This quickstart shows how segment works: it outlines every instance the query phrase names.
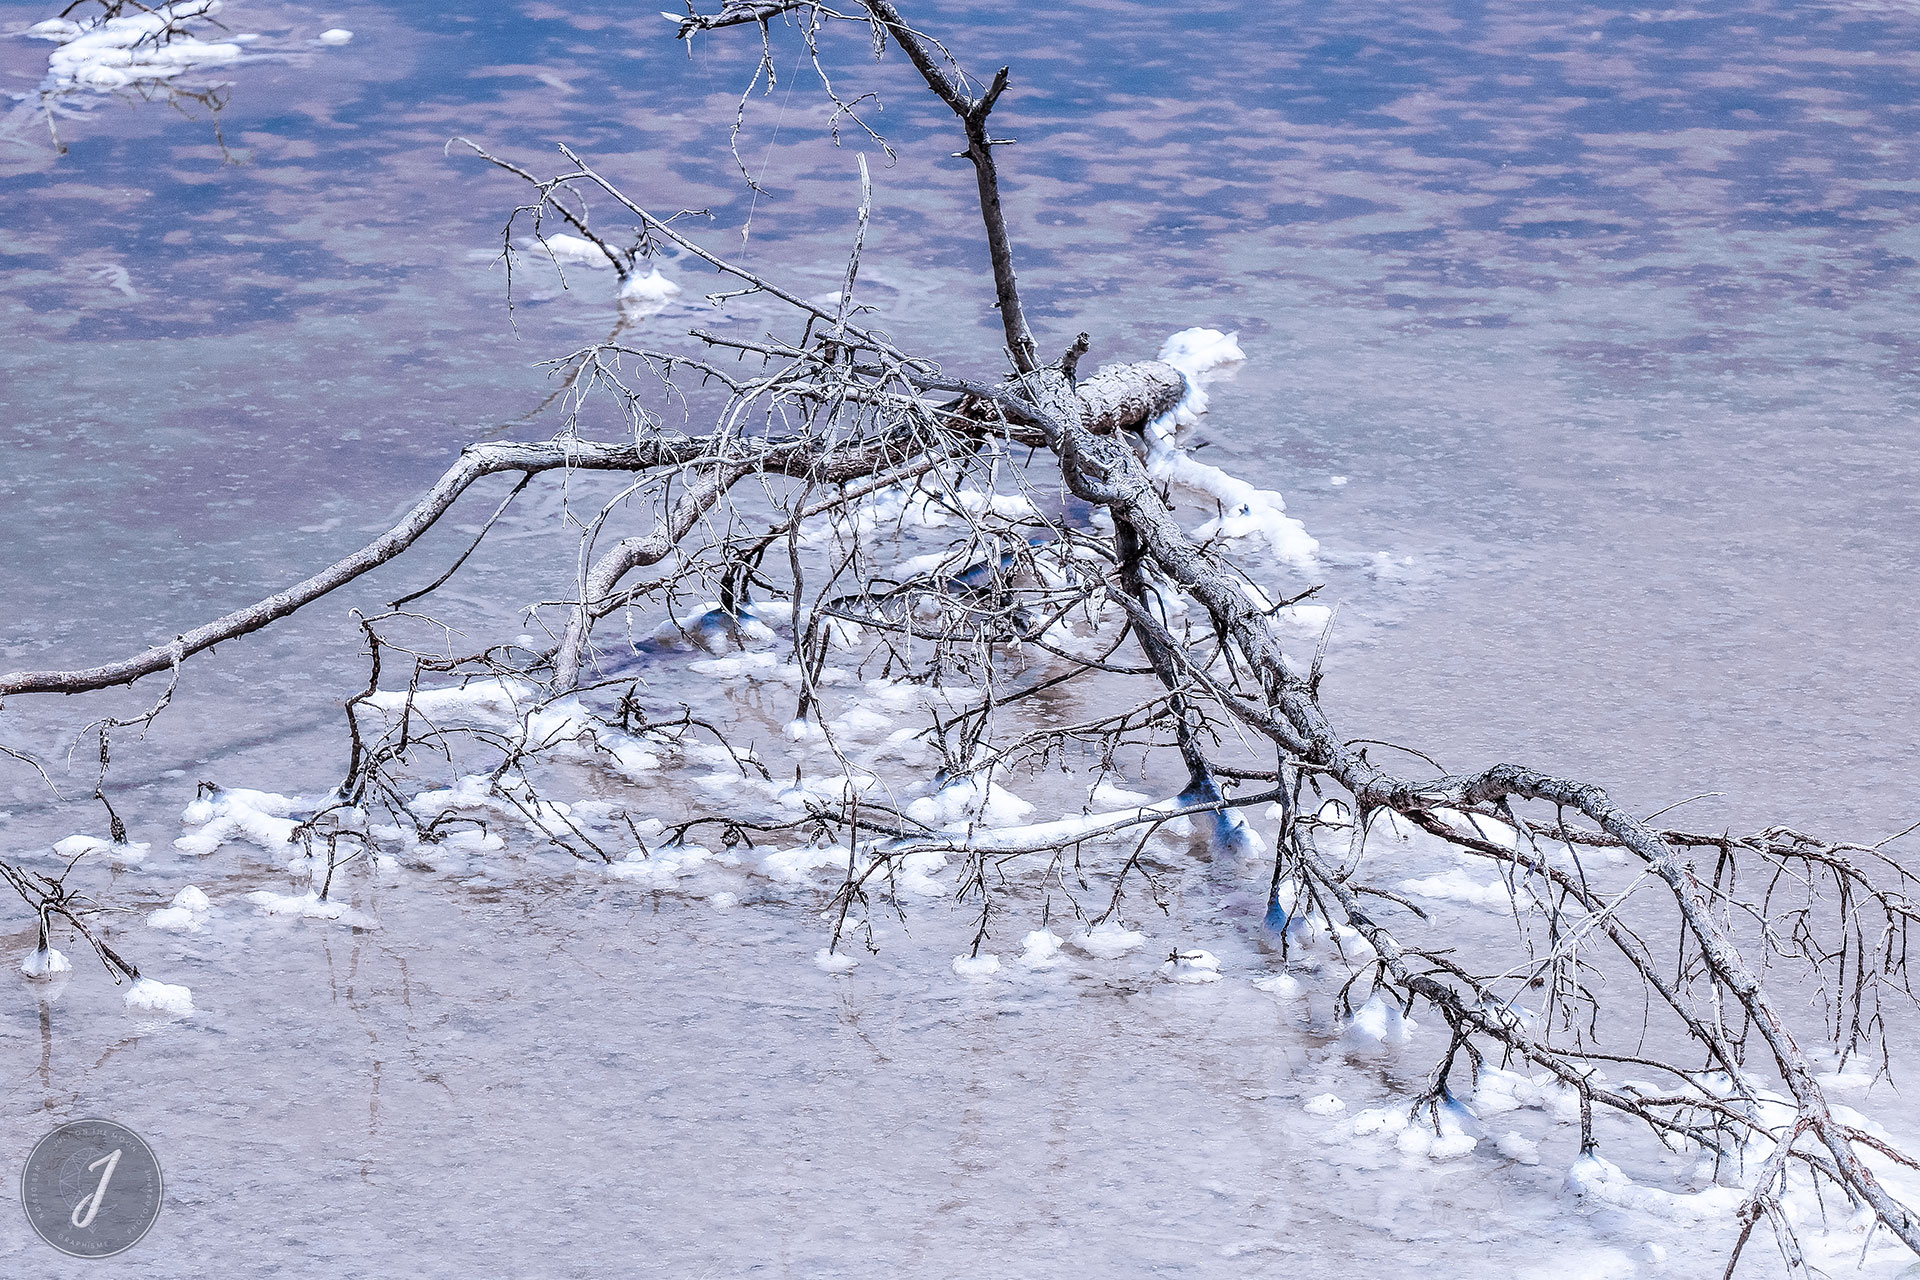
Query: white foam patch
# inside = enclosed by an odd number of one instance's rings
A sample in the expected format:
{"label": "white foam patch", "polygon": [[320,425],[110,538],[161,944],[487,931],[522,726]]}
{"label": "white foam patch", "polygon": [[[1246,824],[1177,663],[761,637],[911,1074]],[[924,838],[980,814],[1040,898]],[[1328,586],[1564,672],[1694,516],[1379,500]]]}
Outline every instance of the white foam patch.
{"label": "white foam patch", "polygon": [[1704,1221],[1730,1218],[1747,1195],[1742,1188],[1712,1186],[1693,1192],[1677,1193],[1637,1183],[1611,1162],[1594,1152],[1588,1152],[1578,1157],[1567,1173],[1566,1189],[1583,1200],[1616,1208],[1637,1210],[1665,1218],[1686,1221]]}
{"label": "white foam patch", "polygon": [[520,243],[518,247],[529,253],[547,254],[563,265],[612,267],[613,263],[594,241],[567,233],[543,231],[537,236]]}
{"label": "white foam patch", "polygon": [[877,491],[849,507],[839,508],[804,523],[799,542],[811,548],[858,538],[877,531],[917,529],[938,530],[990,518],[1011,523],[1035,523],[1041,520],[1039,508],[1026,494],[993,492],[970,483],[947,489],[932,489],[907,484]]}
{"label": "white foam patch", "polygon": [[1000,829],[1018,822],[1033,810],[1033,805],[993,782],[983,782],[971,776],[962,776],[948,782],[932,795],[915,799],[906,808],[907,817],[931,827],[951,829],[968,823],[981,823],[991,828]]}
{"label": "white foam patch", "polygon": [[1326,1117],[1339,1114],[1345,1110],[1346,1105],[1342,1099],[1331,1093],[1326,1093],[1310,1099],[1303,1106],[1307,1114]]}
{"label": "white foam patch", "polygon": [[1524,1166],[1536,1166],[1540,1163],[1539,1144],[1516,1131],[1509,1131],[1494,1138],[1495,1149],[1503,1156]]}
{"label": "white foam patch", "polygon": [[767,875],[777,882],[789,884],[811,883],[811,873],[822,867],[830,867],[843,874],[848,870],[851,856],[848,849],[843,846],[802,846],[787,850],[777,850],[769,853],[762,859],[762,868]]}
{"label": "white foam patch", "polygon": [[1472,1115],[1457,1104],[1443,1103],[1430,1110],[1423,1105],[1416,1116],[1410,1116],[1406,1106],[1366,1109],[1356,1114],[1348,1129],[1356,1137],[1376,1136],[1389,1139],[1405,1155],[1422,1156],[1435,1161],[1454,1160],[1469,1154],[1477,1147],[1478,1138],[1470,1129],[1475,1125]]}
{"label": "white foam patch", "polygon": [[350,30],[339,28],[331,28],[320,33],[317,40],[322,44],[332,46],[340,46],[350,43],[354,37],[354,33]]}

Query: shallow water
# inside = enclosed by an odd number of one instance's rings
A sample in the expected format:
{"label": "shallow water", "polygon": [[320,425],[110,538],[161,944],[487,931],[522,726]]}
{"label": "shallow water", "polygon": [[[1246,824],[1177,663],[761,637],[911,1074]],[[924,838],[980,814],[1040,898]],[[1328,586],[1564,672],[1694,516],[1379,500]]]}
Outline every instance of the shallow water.
{"label": "shallow water", "polygon": [[[1278,487],[1323,546],[1324,599],[1342,604],[1328,702],[1355,732],[1414,743],[1456,768],[1512,757],[1601,779],[1643,812],[1709,790],[1686,819],[1704,828],[1784,820],[1874,839],[1914,819],[1913,512],[1914,94],[1920,14],[1902,5],[1756,5],[1561,14],[1518,5],[924,6],[971,66],[1013,61],[1004,161],[1024,283],[1047,345],[1090,331],[1096,358],[1138,358],[1190,323],[1239,330],[1249,364],[1214,390],[1202,457]],[[1272,1274],[1348,1264],[1448,1275],[1578,1267],[1631,1275],[1656,1236],[1683,1273],[1722,1237],[1580,1209],[1554,1192],[1573,1151],[1562,1127],[1531,1168],[1484,1153],[1442,1166],[1348,1139],[1300,1103],[1331,1088],[1355,1108],[1418,1079],[1428,1058],[1351,1062],[1326,1048],[1326,1002],[1279,1003],[1245,981],[1268,967],[1245,911],[1197,861],[1143,953],[970,986],[946,967],[967,939],[964,911],[929,905],[845,980],[815,970],[813,898],[764,888],[733,912],[610,883],[539,854],[466,883],[423,873],[355,887],[378,932],[259,918],[240,895],[285,881],[273,861],[229,848],[196,865],[166,851],[198,778],[314,795],[339,778],[338,704],[365,676],[348,612],[428,581],[464,543],[453,527],[361,585],[189,667],[177,703],[142,741],[118,744],[116,802],[156,857],[109,887],[144,913],[191,880],[220,906],[205,932],[175,938],[128,919],[115,933],[155,975],[193,986],[198,1013],[164,1028],[131,1022],[102,974],[83,963],[57,997],[12,984],[0,1048],[13,1089],[0,1143],[21,1153],[52,1120],[104,1111],[153,1143],[175,1194],[131,1265],[141,1274],[272,1273],[309,1257],[343,1275],[866,1273]],[[399,6],[306,11],[241,0],[222,19],[256,34],[219,116],[109,97],[60,127],[64,157],[18,112],[0,139],[0,421],[12,462],[0,481],[0,666],[98,662],[257,597],[364,542],[476,435],[555,431],[540,360],[605,335],[614,317],[605,272],[521,277],[510,317],[493,252],[518,191],[445,143],[458,133],[537,166],[563,138],[655,206],[711,208],[715,237],[819,293],[836,287],[854,206],[853,154],[827,146],[804,66],[754,106],[740,147],[767,194],[746,192],[725,150],[749,40],[708,37],[686,58],[659,19],[607,4],[494,6],[438,20]],[[991,374],[997,327],[947,126],[900,75],[851,60],[847,77],[888,90],[866,278],[895,336]],[[441,610],[480,636],[511,636],[519,606],[565,590],[554,496],[527,502]],[[102,821],[17,768],[0,776],[0,842],[21,853]],[[54,756],[86,719],[151,698],[144,689],[77,703],[14,699],[0,739]],[[1229,979],[1202,989],[1159,984],[1154,953],[1176,943],[1214,950]],[[0,85],[31,91],[50,45],[0,39]],[[648,334],[705,314],[688,264],[668,263],[689,292]],[[0,1214],[0,1248],[40,1259],[21,1222]],[[0,30],[50,15],[6,0]],[[311,43],[327,25],[356,31],[340,49]],[[91,793],[85,759],[61,787]]]}

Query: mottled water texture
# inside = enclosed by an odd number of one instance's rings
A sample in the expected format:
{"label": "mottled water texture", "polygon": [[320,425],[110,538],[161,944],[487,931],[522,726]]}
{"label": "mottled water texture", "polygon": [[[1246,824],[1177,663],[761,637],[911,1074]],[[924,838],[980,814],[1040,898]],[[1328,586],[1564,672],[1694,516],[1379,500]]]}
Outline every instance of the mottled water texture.
{"label": "mottled water texture", "polygon": [[[1685,819],[1706,829],[1783,820],[1874,840],[1914,820],[1914,344],[1920,8],[1905,4],[1719,4],[1659,11],[1519,4],[911,6],[976,70],[1013,62],[1002,165],[1031,315],[1049,349],[1089,331],[1095,360],[1141,358],[1188,324],[1239,330],[1249,364],[1214,392],[1202,457],[1275,487],[1323,545],[1324,601],[1341,604],[1327,702],[1355,733],[1412,742],[1458,769],[1512,757],[1601,780],[1643,813],[1706,790]],[[967,984],[947,967],[968,936],[965,914],[931,903],[844,979],[816,970],[817,897],[768,888],[731,911],[610,882],[553,853],[521,852],[493,867],[355,883],[377,932],[258,916],[241,895],[287,882],[275,859],[231,847],[197,863],[168,849],[198,779],[317,795],[343,768],[337,704],[365,678],[349,613],[431,580],[491,509],[484,494],[415,554],[288,623],[190,664],[168,715],[116,754],[117,803],[152,860],[90,881],[130,913],[112,936],[154,974],[193,986],[196,1014],[166,1026],[135,1022],[86,956],[58,988],[0,981],[0,1150],[11,1172],[55,1122],[102,1113],[142,1132],[166,1169],[168,1209],[124,1267],[141,1276],[1090,1275],[1621,1275],[1704,1272],[1726,1231],[1583,1210],[1558,1192],[1574,1135],[1547,1123],[1538,1167],[1482,1152],[1442,1165],[1355,1140],[1301,1103],[1331,1090],[1358,1107],[1417,1083],[1437,1045],[1386,1056],[1333,1053],[1326,1000],[1278,1001],[1248,981],[1273,967],[1236,879],[1198,858],[1141,953]],[[882,91],[894,165],[851,133],[834,149],[808,68],[783,53],[780,86],[752,103],[738,149],[765,191],[746,190],[727,147],[754,40],[743,31],[679,47],[653,9],[598,3],[314,8],[234,0],[222,21],[263,38],[229,68],[224,109],[110,96],[59,122],[62,156],[30,103],[0,131],[1,667],[104,661],[254,599],[365,542],[476,436],[550,434],[541,360],[605,335],[614,317],[610,274],[524,266],[508,313],[498,236],[521,191],[446,142],[460,134],[540,168],[564,139],[654,209],[708,208],[714,242],[818,293],[838,287],[862,144],[874,163],[875,217],[863,279],[894,335],[983,377],[1003,367],[966,173],[945,120],[892,58],[875,69],[852,38],[834,44],[844,85]],[[480,640],[512,636],[522,605],[563,595],[571,568],[558,491],[531,495],[438,609]],[[0,847],[19,854],[103,825],[86,758],[55,774],[68,804],[19,767],[0,774]],[[150,700],[142,688],[81,701],[15,698],[0,713],[0,740],[58,760],[84,722]],[[0,1253],[50,1277],[98,1271],[43,1250],[19,1215],[0,1212]],[[163,935],[141,919],[191,881],[217,903],[202,933]],[[1154,968],[1172,944],[1213,950],[1227,978],[1204,988],[1159,983]],[[700,317],[709,276],[671,260],[682,304],[646,324],[652,341]],[[3,38],[0,88],[33,94],[50,46]],[[0,30],[21,30],[52,10],[3,0]],[[1280,591],[1311,585],[1296,569],[1254,563]],[[753,326],[767,313],[737,305],[716,322]],[[10,916],[6,967],[32,934]]]}

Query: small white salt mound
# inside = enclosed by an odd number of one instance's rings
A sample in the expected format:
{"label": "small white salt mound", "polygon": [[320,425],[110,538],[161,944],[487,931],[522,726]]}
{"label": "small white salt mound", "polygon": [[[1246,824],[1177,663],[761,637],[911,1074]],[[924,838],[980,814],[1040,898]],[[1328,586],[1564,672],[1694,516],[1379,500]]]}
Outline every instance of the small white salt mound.
{"label": "small white salt mound", "polygon": [[1145,933],[1129,930],[1115,920],[1106,920],[1073,939],[1077,945],[1088,954],[1101,959],[1115,959],[1143,945],[1147,941]]}
{"label": "small white salt mound", "polygon": [[1237,332],[1224,334],[1214,329],[1196,327],[1177,332],[1165,340],[1157,358],[1173,365],[1189,377],[1210,372],[1227,365],[1244,362],[1247,357],[1237,343]]}
{"label": "small white salt mound", "polygon": [[1402,893],[1431,900],[1458,902],[1487,909],[1510,910],[1514,899],[1505,882],[1499,879],[1483,882],[1464,870],[1455,868],[1435,876],[1399,882],[1398,888]]}
{"label": "small white salt mound", "polygon": [[762,867],[766,874],[778,883],[789,884],[802,884],[811,882],[810,873],[822,867],[832,868],[839,875],[848,871],[851,855],[845,846],[823,845],[804,845],[786,850],[772,850],[763,858]]}
{"label": "small white salt mound", "polygon": [[151,846],[147,843],[116,844],[94,836],[76,834],[56,842],[52,847],[53,855],[64,861],[71,861],[76,858],[106,853],[115,865],[126,867],[136,867],[144,863]]}
{"label": "small white salt mound", "polygon": [[211,905],[203,891],[196,887],[189,885],[176,894],[170,906],[150,912],[146,920],[150,927],[177,932],[197,932],[202,928],[211,910]]}
{"label": "small white salt mound", "polygon": [[1055,967],[1062,960],[1063,940],[1048,928],[1029,932],[1023,939],[1023,951],[1017,962],[1023,966],[1030,969],[1041,969]]}
{"label": "small white salt mound", "polygon": [[775,797],[784,808],[808,811],[819,808],[834,809],[858,799],[879,784],[875,775],[847,773],[812,779],[802,778],[779,789]]}
{"label": "small white salt mound", "polygon": [[1347,1024],[1348,1034],[1357,1040],[1386,1045],[1404,1045],[1410,1040],[1418,1024],[1405,1016],[1399,1006],[1377,990],[1362,1007],[1354,1012]]}
{"label": "small white salt mound", "polygon": [[935,828],[955,826],[976,821],[994,828],[1006,827],[1018,822],[1033,810],[1033,805],[993,782],[983,783],[975,777],[963,776],[948,782],[932,795],[915,799],[907,807],[907,815],[914,820]]}
{"label": "small white salt mound", "polygon": [[1089,805],[1095,810],[1112,811],[1148,806],[1153,803],[1151,795],[1119,787],[1104,779],[1092,787],[1089,796]]}
{"label": "small white salt mound", "polygon": [[377,923],[370,917],[339,901],[321,899],[317,891],[309,891],[305,894],[293,895],[279,894],[268,891],[257,891],[247,895],[247,899],[257,905],[268,915],[288,915],[311,919],[334,921],[357,928],[368,929],[378,928]]}
{"label": "small white salt mound", "polygon": [[49,57],[49,78],[56,89],[83,87],[106,92],[139,82],[168,80],[195,66],[229,63],[243,56],[239,41],[210,43],[182,34],[178,23],[217,12],[220,0],[181,0],[155,10],[79,22],[57,19],[36,24],[27,32],[30,36],[56,41],[60,45]]}
{"label": "small white salt mound", "polygon": [[216,791],[187,805],[182,813],[183,824],[200,824],[201,830],[174,840],[175,849],[198,856],[212,853],[229,840],[242,838],[268,851],[279,852],[291,841],[298,822],[288,816],[301,805],[295,798],[241,788]]}
{"label": "small white salt mound", "polygon": [[657,888],[669,888],[685,877],[691,876],[716,859],[716,854],[703,846],[682,844],[662,846],[649,855],[637,849],[632,851],[625,860],[606,865],[605,872],[617,879],[635,881]]}
{"label": "small white salt mound", "polygon": [[523,247],[530,252],[550,255],[561,264],[606,267],[613,266],[608,257],[597,244],[590,240],[562,232],[542,233]]}
{"label": "small white salt mound", "polygon": [[943,868],[947,861],[945,855],[931,851],[914,853],[895,858],[891,876],[887,883],[903,892],[925,898],[940,898],[948,895],[951,888],[932,874]]}
{"label": "small white salt mound", "polygon": [[1300,994],[1300,982],[1289,974],[1281,973],[1255,979],[1253,985],[1258,989],[1282,998],[1293,998]]}
{"label": "small white salt mound", "polygon": [[1540,1160],[1538,1143],[1522,1135],[1516,1131],[1509,1131],[1495,1139],[1495,1146],[1500,1154],[1524,1166],[1537,1166]]}
{"label": "small white salt mound", "polygon": [[1207,496],[1222,514],[1195,530],[1196,538],[1264,538],[1277,558],[1304,568],[1314,568],[1318,545],[1299,521],[1286,515],[1284,500],[1278,492],[1260,489],[1213,466],[1195,461],[1176,441],[1177,428],[1195,423],[1207,408],[1207,396],[1202,385],[1206,374],[1245,359],[1235,335],[1198,327],[1178,332],[1163,343],[1161,359],[1179,369],[1187,380],[1187,393],[1175,408],[1146,425],[1147,469],[1155,478],[1177,483]]}
{"label": "small white salt mound", "polygon": [[815,953],[814,962],[817,967],[829,974],[840,975],[848,973],[857,967],[858,962],[852,957],[823,948]]}
{"label": "small white salt mound", "polygon": [[1731,1214],[1745,1197],[1745,1190],[1733,1187],[1710,1186],[1696,1192],[1676,1193],[1637,1183],[1615,1165],[1592,1151],[1580,1156],[1569,1170],[1565,1184],[1568,1192],[1589,1201],[1624,1209],[1632,1209],[1681,1220],[1707,1220]]}
{"label": "small white salt mound", "polygon": [[29,978],[44,979],[71,971],[71,963],[63,953],[54,948],[36,948],[24,957],[20,966],[22,973]]}
{"label": "small white salt mound", "polygon": [[191,991],[187,986],[167,984],[148,978],[141,978],[134,983],[125,996],[127,1009],[137,1014],[168,1017],[184,1017],[194,1012]]}
{"label": "small white salt mound", "polygon": [[636,271],[630,274],[618,292],[618,301],[622,312],[630,317],[641,318],[657,314],[665,309],[682,291],[678,285],[666,277],[654,265],[644,276]]}
{"label": "small white salt mound", "polygon": [[472,724],[506,728],[519,724],[522,713],[537,704],[540,692],[537,686],[527,681],[501,679],[472,680],[462,685],[429,689],[380,691],[359,705],[377,710],[396,722],[404,710],[439,725]]}
{"label": "small white salt mound", "polygon": [[1308,1100],[1304,1105],[1304,1109],[1308,1114],[1318,1116],[1330,1116],[1338,1114],[1345,1110],[1345,1102],[1333,1093],[1326,1093]]}
{"label": "small white salt mound", "polygon": [[1422,1106],[1416,1116],[1410,1116],[1406,1107],[1394,1107],[1362,1110],[1353,1118],[1350,1131],[1357,1136],[1375,1135],[1392,1138],[1396,1147],[1404,1154],[1427,1157],[1436,1161],[1455,1159],[1471,1153],[1477,1145],[1477,1138],[1466,1130],[1473,1121],[1472,1115],[1456,1104],[1442,1104],[1438,1109],[1437,1129],[1431,1114]]}
{"label": "small white salt mound", "polygon": [[775,631],[760,617],[756,608],[748,606],[731,613],[723,609],[719,601],[709,600],[697,609],[660,623],[649,636],[650,642],[682,648],[697,648],[712,654],[720,655],[771,643],[777,639]]}
{"label": "small white salt mound", "polygon": [[1203,949],[1175,953],[1159,967],[1162,977],[1171,982],[1186,984],[1202,984],[1220,981],[1219,960]]}
{"label": "small white salt mound", "polygon": [[729,891],[720,891],[710,895],[707,900],[711,906],[720,909],[729,909],[739,906],[740,900],[737,895]]}
{"label": "small white salt mound", "polygon": [[1396,1144],[1403,1153],[1414,1155],[1424,1155],[1435,1161],[1445,1161],[1460,1158],[1473,1153],[1479,1139],[1447,1123],[1446,1112],[1442,1109],[1442,1130],[1437,1134],[1426,1124],[1410,1125],[1400,1136]]}
{"label": "small white salt mound", "polygon": [[319,42],[326,45],[335,46],[345,45],[353,39],[354,33],[350,30],[339,28],[334,28],[321,32],[318,38]]}
{"label": "small white salt mound", "polygon": [[[856,705],[846,713],[832,721],[830,726],[836,738],[845,741],[868,741],[878,738],[894,729],[898,719],[880,713],[864,706]],[[918,730],[909,730],[910,735]]]}
{"label": "small white salt mound", "polygon": [[952,963],[953,972],[963,978],[977,980],[989,977],[1000,971],[1000,962],[998,956],[992,953],[984,953],[977,955],[968,955],[956,956]]}
{"label": "small white salt mound", "polygon": [[1290,625],[1306,635],[1317,637],[1322,634],[1333,615],[1331,607],[1304,603],[1292,605],[1280,610],[1273,615],[1277,621]]}

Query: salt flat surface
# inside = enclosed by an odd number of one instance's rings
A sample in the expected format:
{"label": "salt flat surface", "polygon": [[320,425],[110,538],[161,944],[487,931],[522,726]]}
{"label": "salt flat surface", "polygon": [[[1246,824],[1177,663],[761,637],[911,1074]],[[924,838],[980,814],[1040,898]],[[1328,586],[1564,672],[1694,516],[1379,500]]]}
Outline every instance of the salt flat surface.
{"label": "salt flat surface", "polygon": [[[91,887],[134,909],[110,928],[155,984],[130,1006],[79,939],[55,938],[71,969],[0,986],[0,1065],[14,1084],[0,1150],[21,1152],[55,1120],[106,1113],[143,1133],[167,1169],[169,1206],[138,1257],[141,1275],[437,1275],[1294,1274],[1637,1276],[1715,1274],[1730,1233],[1687,1200],[1689,1169],[1603,1131],[1605,1165],[1581,1162],[1563,1103],[1526,1080],[1496,1079],[1464,1119],[1405,1120],[1436,1035],[1375,1004],[1341,1014],[1320,971],[1284,964],[1257,928],[1258,871],[1187,850],[1172,907],[1090,929],[1023,904],[975,954],[966,914],[929,891],[868,950],[816,918],[832,864],[788,851],[736,868],[688,852],[601,869],[474,835],[411,865],[350,868],[334,911],[282,849],[294,797],[322,795],[342,769],[340,701],[365,681],[348,611],[421,586],[466,545],[484,512],[308,615],[201,660],[147,738],[115,742],[121,847],[91,802],[57,805],[28,771],[0,772],[0,844],[38,868],[71,837]],[[1914,820],[1913,574],[1920,561],[1912,371],[1918,16],[1888,5],[1562,13],[1533,6],[943,6],[923,10],[974,66],[1014,61],[1007,196],[1040,329],[1057,345],[1087,328],[1097,362],[1148,356],[1183,329],[1236,336],[1184,448],[1190,528],[1215,519],[1273,599],[1327,584],[1291,624],[1309,649],[1330,621],[1329,704],[1346,722],[1465,767],[1509,757],[1601,777],[1641,812],[1705,791],[1687,821],[1744,828],[1777,819],[1875,839]],[[231,85],[217,137],[202,106],[80,85],[53,152],[35,98],[56,44],[0,39],[0,76],[26,98],[0,131],[0,407],[0,596],[10,603],[0,666],[101,660],[261,595],[362,543],[478,433],[540,437],[559,429],[539,360],[606,335],[623,311],[613,271],[519,259],[509,328],[499,230],[519,191],[442,146],[460,132],[534,163],[567,137],[661,206],[713,208],[721,240],[752,216],[755,260],[819,297],[838,287],[852,210],[852,156],[826,148],[820,114],[762,102],[742,154],[767,157],[769,197],[746,194],[724,153],[752,42],[707,39],[692,59],[619,5],[432,15],[380,4],[325,15],[236,0],[222,20],[259,40],[188,69]],[[901,163],[878,164],[865,293],[895,337],[994,372],[996,332],[950,138],[891,66],[877,74]],[[566,591],[563,511],[590,491],[527,494],[438,607],[471,634],[510,639],[520,605]],[[784,727],[793,690],[767,655],[706,652],[697,611],[647,673],[662,700],[698,696]],[[669,259],[623,291],[649,339],[714,319],[691,264]],[[1507,894],[1485,874],[1422,866],[1403,887],[1472,932],[1500,928]],[[616,787],[656,787],[663,811],[739,775],[631,741]],[[85,714],[59,701],[11,699],[0,739],[58,761]],[[941,821],[996,805],[1003,824],[1057,818],[1012,790],[916,796]],[[832,715],[877,747],[899,708],[846,672]],[[50,1277],[94,1273],[46,1252],[0,1213],[0,1257],[33,1256]],[[1849,1104],[1897,1117],[1900,1096],[1834,1065]],[[10,966],[37,950],[32,922],[6,916]],[[23,33],[47,8],[0,0],[0,28]],[[870,783],[816,773],[788,801]],[[1245,484],[1216,510],[1204,466]],[[92,794],[83,750],[62,790]],[[1121,787],[1102,810],[1163,799]],[[720,320],[762,324],[749,301]]]}

